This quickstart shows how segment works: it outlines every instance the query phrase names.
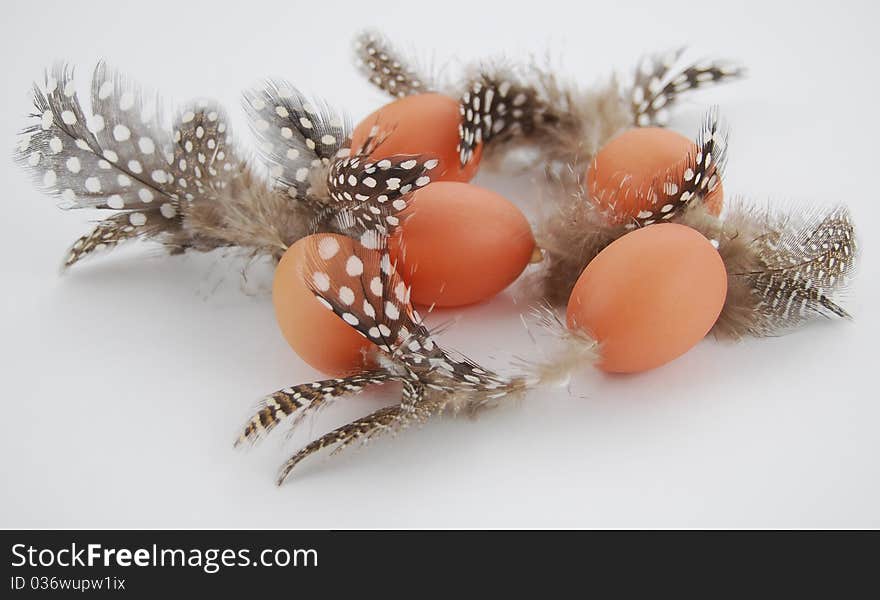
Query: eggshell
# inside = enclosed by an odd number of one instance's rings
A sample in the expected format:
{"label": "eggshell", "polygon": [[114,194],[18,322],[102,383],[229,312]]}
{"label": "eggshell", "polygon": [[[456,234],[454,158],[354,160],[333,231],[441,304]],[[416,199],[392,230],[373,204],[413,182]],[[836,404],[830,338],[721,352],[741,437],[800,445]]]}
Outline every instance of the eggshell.
{"label": "eggshell", "polygon": [[567,320],[569,328],[580,328],[594,336],[600,344],[600,368],[609,372],[633,373],[648,370],[664,364],[683,354],[701,340],[712,327],[720,314],[727,293],[727,273],[718,252],[707,239],[694,229],[678,224],[656,224],[628,233],[608,246],[591,261],[575,284],[567,309]]}
{"label": "eggshell", "polygon": [[392,238],[389,245],[392,256],[398,263],[398,272],[412,288],[412,297],[415,303],[424,305],[457,306],[479,302],[496,295],[516,279],[529,262],[535,249],[535,242],[529,223],[518,208],[498,194],[474,185],[455,182],[435,182],[416,192],[399,230]]}
{"label": "eggshell", "polygon": [[352,137],[352,149],[360,150],[373,127],[379,125],[380,131],[389,133],[387,137],[371,155],[376,160],[398,154],[424,154],[440,160],[440,165],[431,173],[434,181],[453,181],[466,182],[471,180],[477,171],[482,151],[481,143],[475,150],[473,157],[465,167],[461,167],[457,147],[459,139],[459,126],[461,118],[458,102],[450,97],[434,93],[406,96],[380,108],[361,121],[354,130]]}
{"label": "eggshell", "polygon": [[[697,152],[697,144],[692,140],[670,129],[645,127],[629,129],[615,137],[603,146],[590,165],[587,172],[587,186],[591,197],[605,204],[621,217],[635,216],[639,211],[650,208],[650,199],[643,193],[639,199],[633,194],[616,194],[626,177],[625,188],[631,190],[645,189],[654,181],[683,160],[688,154]],[[716,188],[706,196],[705,203],[709,212],[715,215],[719,215],[723,205],[723,189],[720,181]]]}
{"label": "eggshell", "polygon": [[277,321],[284,337],[297,354],[312,367],[330,375],[338,375],[350,372],[366,365],[365,352],[374,349],[374,345],[363,337],[330,310],[320,304],[306,284],[307,258],[310,250],[324,237],[334,237],[343,249],[352,248],[353,241],[349,238],[334,234],[315,234],[297,241],[285,252],[275,271],[272,296]]}

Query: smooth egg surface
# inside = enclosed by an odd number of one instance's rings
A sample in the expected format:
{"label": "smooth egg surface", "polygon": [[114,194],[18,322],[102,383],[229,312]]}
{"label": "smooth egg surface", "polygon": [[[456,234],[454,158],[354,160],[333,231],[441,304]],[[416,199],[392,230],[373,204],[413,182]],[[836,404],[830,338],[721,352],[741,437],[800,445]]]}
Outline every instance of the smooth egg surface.
{"label": "smooth egg surface", "polygon": [[318,370],[331,375],[341,375],[360,368],[368,364],[364,353],[375,349],[374,345],[317,300],[306,284],[306,277],[310,277],[308,257],[313,256],[318,243],[323,239],[331,238],[337,242],[341,251],[350,250],[356,242],[344,236],[333,234],[313,234],[297,241],[284,254],[277,267],[274,275],[272,296],[277,322],[285,339],[297,354],[308,364]]}
{"label": "smooth egg surface", "polygon": [[679,224],[656,224],[630,232],[610,244],[590,262],[574,286],[567,308],[568,327],[585,330],[600,343],[600,368],[609,372],[634,373],[658,367],[680,356],[700,341],[710,331],[721,311],[727,294],[727,273],[719,253],[705,237],[695,230]]}
{"label": "smooth egg surface", "polygon": [[459,110],[459,103],[451,97],[434,93],[425,93],[402,98],[385,105],[369,115],[358,124],[352,135],[352,148],[355,152],[362,147],[374,126],[378,126],[380,133],[388,135],[370,157],[377,159],[386,158],[397,154],[416,155],[420,154],[440,160],[440,166],[431,173],[434,181],[453,181],[466,182],[471,180],[477,172],[482,151],[482,144],[476,148],[472,160],[465,166],[461,167],[457,149],[461,116]]}
{"label": "smooth egg surface", "polygon": [[400,227],[390,241],[389,247],[399,273],[412,288],[412,298],[416,304],[446,307],[466,305],[486,300],[499,293],[517,278],[528,264],[535,249],[535,241],[528,221],[518,208],[499,194],[471,184],[452,182],[435,182],[417,191]]}
{"label": "smooth egg surface", "polygon": [[[651,209],[650,195],[644,193],[617,193],[622,188],[631,191],[645,190],[686,158],[690,152],[692,156],[698,150],[694,141],[676,132],[664,128],[647,127],[630,129],[613,138],[600,149],[587,171],[587,187],[591,197],[607,207],[615,214],[623,218],[635,216],[639,211]],[[719,215],[723,205],[723,189],[720,182],[706,197],[705,204],[710,214]]]}

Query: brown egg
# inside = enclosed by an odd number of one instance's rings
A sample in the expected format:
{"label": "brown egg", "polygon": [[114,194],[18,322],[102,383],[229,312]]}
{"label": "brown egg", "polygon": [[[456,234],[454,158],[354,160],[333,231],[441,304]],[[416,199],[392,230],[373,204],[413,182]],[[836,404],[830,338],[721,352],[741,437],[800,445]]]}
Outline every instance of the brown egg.
{"label": "brown egg", "polygon": [[590,262],[576,283],[568,303],[567,318],[569,328],[579,328],[593,335],[600,344],[600,368],[606,371],[628,373],[644,371],[663,365],[684,353],[701,340],[712,327],[720,314],[727,293],[727,276],[724,264],[714,246],[696,230],[677,224],[657,224],[630,232],[609,245]]}
{"label": "brown egg", "polygon": [[352,136],[352,149],[356,151],[362,147],[373,127],[378,125],[381,132],[389,132],[388,138],[370,155],[378,160],[397,154],[424,154],[440,160],[440,166],[432,173],[432,180],[469,182],[477,172],[483,145],[476,147],[472,160],[464,167],[460,166],[458,150],[460,115],[458,102],[450,97],[434,93],[426,93],[406,97],[396,100],[380,108],[368,116],[357,125]]}
{"label": "brown egg", "polygon": [[[605,204],[621,217],[631,217],[646,209],[651,210],[650,197],[644,193],[640,199],[633,194],[615,194],[626,177],[626,189],[633,190],[645,189],[661,176],[681,162],[688,154],[697,152],[697,144],[692,140],[670,129],[645,127],[629,129],[606,143],[597,154],[587,171],[587,185],[591,197]],[[720,181],[716,188],[707,195],[705,202],[710,214],[719,215],[723,205],[723,189]]]}
{"label": "brown egg", "polygon": [[376,347],[335,314],[320,304],[305,282],[307,263],[306,258],[314,247],[323,240],[335,240],[343,251],[352,247],[353,241],[349,238],[334,234],[315,234],[297,241],[284,254],[276,269],[273,284],[273,301],[277,321],[284,337],[297,354],[312,367],[329,375],[340,375],[358,369],[366,364],[365,353]]}
{"label": "brown egg", "polygon": [[406,217],[390,244],[392,258],[398,261],[398,272],[412,288],[412,298],[417,304],[449,307],[476,303],[496,295],[516,279],[529,262],[535,250],[535,242],[529,223],[519,209],[500,195],[475,185],[455,182],[435,182],[416,192]]}

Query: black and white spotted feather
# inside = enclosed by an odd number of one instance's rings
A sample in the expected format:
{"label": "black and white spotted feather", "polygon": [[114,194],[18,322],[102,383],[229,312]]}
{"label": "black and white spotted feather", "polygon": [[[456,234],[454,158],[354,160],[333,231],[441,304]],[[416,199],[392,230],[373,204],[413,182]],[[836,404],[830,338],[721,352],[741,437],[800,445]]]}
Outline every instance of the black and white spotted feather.
{"label": "black and white spotted feather", "polygon": [[519,135],[531,135],[544,119],[547,106],[534,87],[523,83],[513,73],[503,70],[485,68],[470,82],[460,100],[459,109],[461,116],[461,122],[459,126],[459,144],[457,148],[461,165],[465,165],[472,159],[475,148],[482,143],[509,138]]}
{"label": "black and white spotted feather", "polygon": [[382,142],[379,132],[372,133],[356,155],[351,155],[350,142],[351,128],[347,119],[318,99],[310,101],[288,82],[269,81],[264,86],[245,94],[245,107],[249,115],[252,128],[258,137],[259,153],[275,183],[276,188],[293,201],[306,206],[314,213],[310,229],[315,232],[337,232],[359,240],[369,247],[380,248],[391,229],[399,224],[400,214],[408,204],[411,192],[431,182],[431,171],[439,164],[436,159],[425,156],[396,155],[374,161],[369,157]]}
{"label": "black and white spotted feather", "polygon": [[816,318],[850,318],[849,314],[839,303],[853,277],[858,251],[855,229],[848,211],[844,206],[834,206],[825,210],[805,208],[795,212],[757,206],[742,199],[735,199],[726,207],[724,219],[719,219],[700,210],[688,211],[681,222],[697,229],[716,244],[728,273],[728,292],[725,304],[714,331],[722,337],[769,336],[785,333]]}
{"label": "black and white spotted feather", "polygon": [[364,31],[357,35],[353,43],[355,64],[368,81],[385,93],[398,98],[431,91],[433,86],[428,77],[422,75],[414,65],[393,47],[383,35],[375,31]]}
{"label": "black and white spotted feather", "polygon": [[355,243],[346,248],[318,243],[309,255],[309,271],[312,277],[306,281],[321,302],[382,351],[403,365],[405,372],[424,376],[440,374],[441,378],[429,385],[433,389],[441,390],[440,382],[450,379],[467,388],[486,386],[493,390],[503,381],[463,357],[454,356],[438,346],[410,302],[411,289],[399,275],[387,251],[378,251]]}
{"label": "black and white spotted feather", "polygon": [[696,63],[680,64],[685,47],[665,53],[660,53],[644,57],[634,74],[632,86],[625,90],[625,96],[630,104],[634,124],[641,127],[654,126],[665,126],[669,119],[669,111],[682,94],[716,84],[730,81],[743,77],[745,73],[744,67],[728,61],[708,61]]}
{"label": "black and white spotted feather", "polygon": [[288,420],[292,421],[292,426],[299,424],[307,415],[311,414],[338,398],[359,393],[369,386],[380,385],[392,380],[392,376],[384,370],[367,371],[346,377],[323,380],[281,389],[269,395],[261,401],[257,411],[245,427],[236,444],[255,443],[270,432],[283,421]]}
{"label": "black and white spotted feather", "polygon": [[763,247],[760,254],[763,265],[757,272],[737,274],[750,282],[758,298],[757,310],[767,316],[762,334],[790,329],[813,317],[851,317],[846,311],[834,301],[835,296],[844,289],[852,276],[857,250],[854,230],[846,208],[838,207],[795,227],[787,226],[776,240],[760,240]]}
{"label": "black and white spotted feather", "polygon": [[100,63],[95,71],[92,81],[91,110],[81,104],[75,85],[73,69],[64,65],[57,65],[47,73],[43,85],[34,87],[34,104],[36,111],[32,116],[32,124],[23,131],[17,157],[32,173],[38,186],[46,193],[58,197],[69,207],[113,210],[114,215],[103,221],[90,233],[77,240],[65,260],[66,267],[73,264],[90,253],[141,236],[162,235],[180,230],[179,190],[169,168],[172,139],[169,131],[159,125],[160,115],[144,106],[142,92]]}
{"label": "black and white spotted feather", "polygon": [[358,154],[336,160],[329,170],[327,182],[330,201],[327,211],[333,216],[333,221],[338,231],[359,240],[364,247],[378,249],[385,247],[385,240],[400,223],[404,212],[411,201],[413,192],[431,183],[431,173],[439,164],[438,159],[417,155],[394,155],[386,158],[374,159],[370,157],[381,143],[382,139],[371,135],[366,141]]}
{"label": "black and white spotted feather", "polygon": [[355,392],[370,384],[396,380],[403,385],[399,405],[382,409],[317,439],[292,457],[282,468],[279,483],[287,477],[294,466],[307,456],[327,447],[344,448],[354,441],[370,439],[381,433],[395,431],[413,422],[420,422],[444,410],[477,410],[506,396],[524,391],[529,385],[527,378],[502,376],[440,346],[410,302],[411,289],[400,277],[387,251],[378,251],[354,241],[341,244],[336,237],[317,240],[307,251],[306,281],[320,302],[375,346],[377,361],[381,368],[340,379],[293,387],[273,394],[246,426],[239,440],[253,440],[274,427],[281,418],[313,405],[317,396],[319,403],[342,394]]}
{"label": "black and white spotted feather", "polygon": [[309,99],[292,85],[284,80],[269,80],[261,87],[247,91],[243,102],[251,127],[257,138],[259,155],[266,165],[277,186],[292,198],[319,204],[326,203],[326,184],[327,170],[335,159],[349,155],[348,143],[351,133],[351,124],[347,116],[336,111],[320,99]]}
{"label": "black and white spotted feather", "polygon": [[402,394],[404,401],[399,404],[383,408],[323,435],[307,445],[295,454],[281,466],[276,482],[279,486],[289,477],[292,471],[302,460],[324,449],[332,449],[333,454],[337,453],[357,442],[366,443],[383,434],[394,434],[413,424],[421,424],[444,410],[447,404],[442,398],[425,397],[423,388],[417,383],[404,381]]}
{"label": "black and white spotted feather", "polygon": [[170,123],[163,121],[160,102],[101,62],[92,75],[89,102],[80,101],[71,67],[59,64],[47,73],[44,84],[35,88],[33,121],[23,132],[16,155],[19,162],[32,173],[39,188],[73,208],[90,208],[109,212],[92,231],[76,241],[64,261],[67,267],[96,251],[136,238],[159,241],[171,252],[236,247],[255,253],[278,254],[292,241],[306,233],[298,214],[279,215],[277,199],[264,181],[254,175],[231,142],[227,118],[220,106],[205,100],[185,104]]}
{"label": "black and white spotted feather", "polygon": [[[611,181],[620,180],[620,184],[612,187],[612,193],[634,197],[634,204],[644,207],[636,214],[627,216],[626,229],[632,229],[660,222],[670,222],[681,216],[688,207],[699,204],[716,189],[723,177],[727,159],[727,129],[720,119],[716,107],[707,112],[695,142],[696,150],[687,154],[674,166],[664,173],[658,173],[646,187],[632,190],[627,184],[627,173],[616,173],[607,178]],[[608,206],[614,203],[614,198],[595,198],[591,200]]]}

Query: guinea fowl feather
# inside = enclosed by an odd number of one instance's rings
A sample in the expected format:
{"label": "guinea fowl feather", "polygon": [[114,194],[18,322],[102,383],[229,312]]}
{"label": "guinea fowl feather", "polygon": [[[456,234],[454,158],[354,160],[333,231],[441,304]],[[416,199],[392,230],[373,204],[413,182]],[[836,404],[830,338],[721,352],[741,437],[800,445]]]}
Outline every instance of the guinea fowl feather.
{"label": "guinea fowl feather", "polygon": [[447,409],[474,411],[479,410],[501,399],[524,391],[530,383],[524,378],[503,376],[483,367],[461,355],[440,347],[410,302],[410,287],[401,279],[383,243],[376,249],[357,242],[348,245],[313,242],[306,251],[307,284],[320,302],[361,335],[375,345],[379,369],[342,378],[297,386],[273,394],[245,426],[239,440],[255,440],[273,428],[283,415],[291,415],[301,408],[345,394],[358,392],[367,386],[392,381],[402,382],[402,395],[398,405],[382,409],[320,437],[295,454],[282,468],[278,482],[283,482],[297,464],[306,457],[325,448],[342,449],[357,440],[370,439],[382,433],[396,431],[414,421],[422,421]]}
{"label": "guinea fowl feather", "polygon": [[682,64],[681,59],[685,51],[684,47],[672,51],[645,56],[635,70],[632,84],[623,94],[629,100],[634,122],[637,126],[665,126],[669,119],[669,110],[678,100],[680,95],[711,85],[728,82],[745,76],[745,68],[731,61],[713,60]]}
{"label": "guinea fowl feather", "polygon": [[842,206],[820,209],[809,209],[788,213],[753,205],[741,199],[729,203],[723,220],[698,209],[686,213],[682,222],[700,231],[717,245],[728,273],[728,294],[721,314],[713,331],[720,336],[738,339],[745,336],[769,336],[782,334],[815,318],[850,318],[849,313],[836,302],[846,289],[853,276],[858,252],[855,229],[847,209]]}
{"label": "guinea fowl feather", "polygon": [[428,76],[422,74],[421,70],[410,60],[406,58],[378,31],[366,30],[356,36],[353,45],[354,62],[360,71],[369,82],[390,96],[401,98],[407,96],[432,91],[434,85]]}
{"label": "guinea fowl feather", "polygon": [[148,109],[147,93],[101,62],[92,75],[90,104],[82,104],[76,92],[73,69],[59,64],[46,74],[45,85],[35,87],[33,123],[24,130],[16,155],[18,162],[31,172],[41,190],[62,199],[69,207],[94,209],[110,212],[92,231],[75,242],[65,259],[64,266],[70,266],[95,252],[132,239],[156,240],[173,253],[190,249],[208,251],[223,247],[239,247],[250,253],[278,255],[291,241],[305,233],[288,215],[290,202],[281,203],[263,179],[256,176],[233,144],[224,111],[211,101],[195,101],[183,106],[169,127],[163,124],[159,102],[156,109]]}

